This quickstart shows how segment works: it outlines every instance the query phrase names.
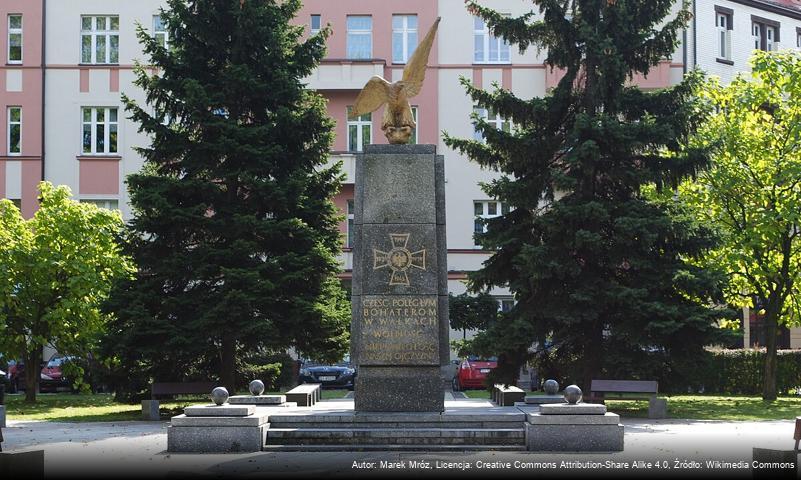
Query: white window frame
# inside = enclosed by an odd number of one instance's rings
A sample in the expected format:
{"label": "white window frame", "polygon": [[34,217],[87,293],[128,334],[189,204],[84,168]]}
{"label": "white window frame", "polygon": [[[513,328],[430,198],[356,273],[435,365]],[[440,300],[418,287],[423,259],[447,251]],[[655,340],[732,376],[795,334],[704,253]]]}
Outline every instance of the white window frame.
{"label": "white window frame", "polygon": [[355,209],[355,199],[348,199],[346,202],[346,212],[347,216],[346,221],[346,227],[345,248],[353,248],[353,245],[355,238],[351,237],[354,235]]}
{"label": "white window frame", "polygon": [[[80,18],[81,24],[80,47],[80,56],[81,64],[114,65],[119,64],[119,26],[120,24],[118,15],[82,15]],[[97,44],[99,38],[103,38],[105,43],[105,58],[101,59],[97,59]],[[90,48],[91,48],[89,61],[86,61],[83,52],[84,38],[90,38]],[[91,19],[91,28],[87,31],[84,27],[84,22],[86,18]],[[116,39],[116,60],[112,54],[112,39]],[[104,26],[101,30],[97,26],[98,19],[103,19]],[[112,27],[116,18],[116,30]]]}
{"label": "white window frame", "polygon": [[[505,119],[498,114],[483,107],[475,106],[473,111],[482,119],[486,122],[492,125],[497,129],[508,132],[512,132],[513,125],[511,121]],[[474,139],[478,141],[485,142],[486,140],[482,133],[474,126]]]}
{"label": "white window frame", "polygon": [[[397,64],[406,64],[411,56],[415,51],[419,41],[419,34],[418,29],[419,23],[417,14],[411,15],[407,14],[399,15],[401,14],[393,15],[392,43],[392,63]],[[401,58],[395,58],[396,49],[395,48],[396,35],[400,34],[401,48]],[[399,18],[403,21],[400,27],[395,27],[395,18]],[[409,27],[409,20],[412,16],[415,20],[415,27]],[[414,41],[409,41],[412,34],[414,35]]]}
{"label": "white window frame", "polygon": [[[81,108],[81,141],[80,150],[82,156],[93,155],[118,155],[120,150],[119,107],[85,106]],[[97,131],[99,125],[103,125],[103,151],[97,151],[97,141],[98,135]],[[86,126],[90,126],[90,150],[86,151],[84,142],[85,138]],[[111,151],[111,134],[112,127],[116,127],[116,142],[115,149]],[[104,112],[103,121],[99,123],[97,120],[98,112],[102,110]],[[85,114],[88,109],[91,113],[89,122],[85,120]],[[116,121],[111,121],[111,114],[113,110],[117,119]]]}
{"label": "white window frame", "polygon": [[[322,19],[320,14],[311,14],[310,17],[310,35],[315,35],[319,33],[322,27]],[[315,20],[316,19],[318,24],[316,29],[314,26]]]}
{"label": "white window frame", "polygon": [[[491,34],[485,21],[479,17],[473,16],[474,27],[473,31],[474,43],[473,62],[477,64],[511,64],[511,48],[509,44],[502,39]],[[477,58],[478,52],[475,47],[476,41],[480,37],[482,40],[483,50],[483,54],[481,58]],[[490,45],[494,43],[496,44],[498,55],[496,59],[490,58]],[[503,59],[505,53],[506,59]]]}
{"label": "white window frame", "polygon": [[801,49],[801,31],[797,31],[796,36],[797,41],[796,43],[796,47]]}
{"label": "white window frame", "polygon": [[99,208],[110,210],[119,210],[119,199],[113,198],[82,198],[78,201],[81,203],[90,203],[95,205]]}
{"label": "white window frame", "polygon": [[[6,152],[8,156],[22,156],[23,139],[22,124],[23,120],[22,113],[22,106],[7,106],[7,131]],[[19,151],[15,152],[12,151],[11,138],[11,133],[14,126],[19,127]],[[12,121],[12,111],[16,109],[19,113],[19,121]]]}
{"label": "white window frame", "polygon": [[731,36],[732,28],[731,30],[732,15],[722,12],[716,12],[716,26],[718,34],[718,58],[727,60],[731,60],[731,49],[732,41]]}
{"label": "white window frame", "polygon": [[[346,42],[346,54],[348,59],[357,60],[367,60],[372,59],[373,44],[372,31],[372,16],[368,15],[347,15],[346,18],[347,33]],[[351,38],[355,36],[367,36],[369,39],[369,51],[367,56],[353,56],[351,50]],[[370,20],[370,25],[369,29],[351,29],[349,23],[350,18],[366,18]]]}
{"label": "white window frame", "polygon": [[[481,247],[477,242],[475,235],[477,233],[486,233],[488,227],[484,224],[480,224],[479,219],[486,220],[499,217],[505,214],[509,211],[503,202],[496,200],[475,200],[472,202],[473,206],[473,216],[474,220],[473,231],[474,235],[473,236],[474,247],[480,249]],[[477,213],[477,206],[481,205],[481,214]],[[491,204],[495,209],[495,213],[491,213]],[[481,232],[477,231],[479,226],[481,227]]]}
{"label": "white window frame", "polygon": [[[169,48],[169,33],[166,28],[166,26],[162,20],[161,15],[153,15],[153,35],[154,39],[158,42],[165,48]],[[161,29],[158,28],[158,25],[161,25]],[[163,37],[159,40],[159,36]]]}
{"label": "white window frame", "polygon": [[776,27],[769,25],[765,25],[765,50],[769,52],[777,50],[776,31]]}
{"label": "white window frame", "polygon": [[[7,17],[7,25],[8,29],[7,38],[7,64],[22,64],[24,57],[24,37],[23,33],[24,23],[23,14],[9,14]],[[19,60],[12,60],[11,55],[11,41],[12,35],[19,35],[20,41],[20,56]],[[11,28],[11,21],[12,17],[19,17],[20,21],[20,28]]]}
{"label": "white window frame", "polygon": [[752,22],[752,33],[751,31],[752,40],[754,43],[754,50],[761,50],[762,43],[761,40],[761,32],[762,24],[756,22]]}
{"label": "white window frame", "polygon": [[[347,149],[351,152],[362,152],[364,145],[372,143],[372,137],[373,133],[372,124],[372,114],[368,113],[354,119],[349,118],[352,106],[348,106],[346,114],[347,122]],[[351,145],[351,128],[356,127],[356,141],[357,145]],[[369,127],[369,139],[364,138],[364,126]]]}

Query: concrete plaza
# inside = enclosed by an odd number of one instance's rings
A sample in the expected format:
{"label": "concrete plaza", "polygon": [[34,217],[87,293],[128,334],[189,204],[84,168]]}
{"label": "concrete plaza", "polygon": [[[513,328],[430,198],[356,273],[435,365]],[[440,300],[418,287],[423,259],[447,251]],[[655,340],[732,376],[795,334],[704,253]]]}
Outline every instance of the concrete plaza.
{"label": "concrete plaza", "polygon": [[[168,422],[146,422],[142,421],[66,423],[37,421],[10,421],[4,432],[4,453],[45,449],[45,472],[47,476],[127,476],[170,477],[189,474],[199,475],[300,476],[408,475],[413,472],[434,475],[478,475],[529,476],[533,474],[570,475],[582,471],[591,476],[608,474],[655,475],[683,476],[692,474],[751,477],[752,447],[791,449],[794,425],[792,421],[751,421],[741,422],[684,420],[679,419],[657,420],[624,418],[625,434],[625,450],[619,453],[599,454],[472,451],[466,452],[264,452],[248,454],[170,454],[166,452]],[[487,400],[449,400],[446,404],[472,408],[492,405]],[[320,402],[331,407],[344,407],[353,402],[347,399]]]}

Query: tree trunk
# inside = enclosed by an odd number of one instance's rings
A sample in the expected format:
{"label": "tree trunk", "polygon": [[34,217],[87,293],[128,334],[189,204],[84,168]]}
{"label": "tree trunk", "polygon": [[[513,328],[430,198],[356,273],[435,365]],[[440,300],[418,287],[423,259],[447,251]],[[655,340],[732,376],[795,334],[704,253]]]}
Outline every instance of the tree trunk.
{"label": "tree trunk", "polygon": [[774,305],[775,301],[770,301],[764,318],[765,330],[766,353],[764,369],[763,387],[762,400],[774,401],[777,397],[777,343],[778,321],[778,314],[780,310]]}
{"label": "tree trunk", "polygon": [[236,342],[232,334],[225,334],[222,339],[221,358],[221,367],[220,378],[222,385],[228,390],[231,395],[234,395],[236,390],[235,378],[236,374],[235,362],[236,348]]}
{"label": "tree trunk", "polygon": [[41,365],[43,353],[43,346],[38,346],[28,351],[24,354],[25,370],[25,378],[26,394],[25,401],[28,403],[35,403],[37,394],[39,389],[39,382],[41,370]]}

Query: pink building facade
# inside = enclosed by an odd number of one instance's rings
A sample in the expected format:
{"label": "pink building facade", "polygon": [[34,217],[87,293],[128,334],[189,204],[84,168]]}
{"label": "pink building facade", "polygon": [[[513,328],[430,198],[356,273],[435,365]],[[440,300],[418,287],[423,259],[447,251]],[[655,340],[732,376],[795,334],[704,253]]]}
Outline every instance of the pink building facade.
{"label": "pink building facade", "polygon": [[0,148],[0,198],[9,198],[19,206],[26,217],[32,216],[37,208],[37,184],[43,177],[43,114],[44,90],[43,48],[44,0],[4,0],[0,5],[0,18],[4,26],[0,40],[0,48],[4,59],[0,66],[0,121],[4,128],[3,142]]}

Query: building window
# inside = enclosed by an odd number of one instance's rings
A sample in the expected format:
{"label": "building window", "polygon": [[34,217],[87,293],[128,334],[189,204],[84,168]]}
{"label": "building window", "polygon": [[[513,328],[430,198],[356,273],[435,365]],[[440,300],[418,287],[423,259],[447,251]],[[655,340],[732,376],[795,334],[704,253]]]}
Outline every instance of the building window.
{"label": "building window", "polygon": [[800,48],[801,50],[801,28],[797,28],[796,34],[797,44],[797,48]]}
{"label": "building window", "polygon": [[717,55],[719,59],[731,60],[731,36],[733,28],[733,11],[725,8],[716,6],[716,23],[718,42]]}
{"label": "building window", "polygon": [[153,15],[153,31],[154,37],[157,43],[163,47],[167,49],[169,42],[169,34],[165,25],[160,15]]}
{"label": "building window", "polygon": [[[502,202],[492,200],[488,201],[474,201],[474,234],[486,233],[486,221],[490,219],[495,218],[508,213],[509,209],[507,205]],[[474,246],[480,246],[475,236],[474,237]]]}
{"label": "building window", "polygon": [[413,130],[408,144],[417,144],[418,142],[419,119],[418,110],[418,106],[412,106],[411,109],[412,113],[416,126]]}
{"label": "building window", "polygon": [[347,59],[372,59],[372,18],[369,16],[347,16]]}
{"label": "building window", "polygon": [[17,64],[22,63],[23,57],[23,19],[22,15],[8,15],[8,37],[7,41],[8,49],[8,63],[13,64]]}
{"label": "building window", "polygon": [[498,306],[498,310],[503,313],[507,313],[511,311],[515,304],[515,300],[512,298],[505,298],[501,297],[497,298]]}
{"label": "building window", "polygon": [[119,63],[119,16],[81,16],[81,62],[85,64],[115,64]]}
{"label": "building window", "polygon": [[82,109],[83,120],[82,143],[82,154],[115,154],[118,150],[118,108],[88,107]]}
{"label": "building window", "polygon": [[[474,107],[474,112],[482,119],[493,126],[497,129],[507,132],[511,132],[511,122],[498,115],[497,113],[482,107]],[[476,128],[474,131],[474,139],[483,142],[485,139],[483,134]]]}
{"label": "building window", "polygon": [[311,35],[315,35],[319,33],[321,29],[321,15],[317,14],[313,14],[315,15],[311,15],[310,22],[310,29]]}
{"label": "building window", "polygon": [[354,223],[355,205],[353,199],[349,199],[347,202],[347,225],[346,248],[354,248]]}
{"label": "building window", "polygon": [[393,63],[397,63],[402,64],[407,62],[415,50],[418,44],[418,20],[416,15],[393,15],[393,35],[392,39],[393,57]]}
{"label": "building window", "polygon": [[348,146],[347,144],[348,151],[363,151],[364,145],[372,143],[372,127],[371,112],[352,119],[351,116],[352,107],[348,105],[347,110]]}
{"label": "building window", "polygon": [[81,199],[80,202],[83,203],[93,204],[100,208],[110,210],[119,210],[119,201],[115,199]]}
{"label": "building window", "polygon": [[769,51],[773,51],[778,50],[780,39],[780,26],[779,22],[755,16],[752,16],[752,38],[754,49]]}
{"label": "building window", "polygon": [[474,63],[510,63],[510,45],[501,39],[494,37],[490,32],[484,20],[478,17],[474,17]]}
{"label": "building window", "polygon": [[19,210],[21,210],[21,199],[17,198],[13,199],[9,199],[15,207]]}
{"label": "building window", "polygon": [[21,155],[22,114],[22,110],[20,106],[7,107],[7,151],[8,155]]}

